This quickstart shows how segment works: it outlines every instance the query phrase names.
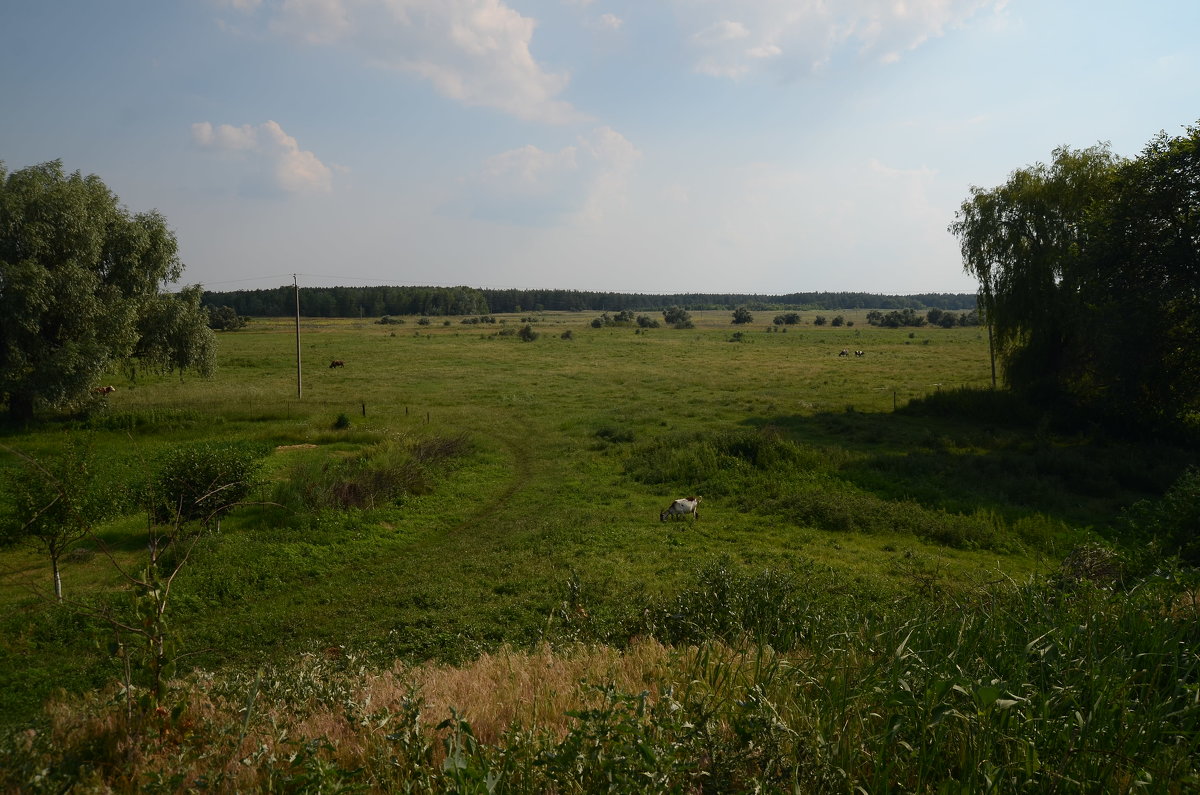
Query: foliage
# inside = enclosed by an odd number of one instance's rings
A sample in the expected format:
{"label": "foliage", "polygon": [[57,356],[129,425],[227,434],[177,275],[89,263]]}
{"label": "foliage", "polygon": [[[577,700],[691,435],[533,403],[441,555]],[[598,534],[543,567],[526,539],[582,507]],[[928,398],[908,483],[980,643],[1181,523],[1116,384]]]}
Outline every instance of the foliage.
{"label": "foliage", "polygon": [[[187,300],[177,305],[184,313],[169,330],[163,328],[157,311],[167,299],[159,296],[159,285],[176,281],[181,273],[175,237],[157,211],[131,215],[97,176],[66,175],[59,160],[6,174],[0,165],[0,392],[6,395],[11,416],[28,420],[38,404],[57,409],[78,406],[111,364],[139,354],[150,355],[156,366],[206,366],[212,360],[194,346],[180,344],[203,338],[208,317]],[[171,339],[144,338],[168,330]],[[182,329],[184,323],[200,324],[201,329]],[[181,350],[195,352],[194,356],[176,354]]]}
{"label": "foliage", "polygon": [[662,311],[665,323],[670,326],[677,329],[685,329],[694,327],[691,314],[680,306],[675,305],[667,308]]}
{"label": "foliage", "polygon": [[990,190],[974,187],[950,229],[959,237],[965,269],[980,280],[982,307],[987,315],[1008,384],[1046,401],[1060,401],[1130,425],[1174,425],[1200,408],[1200,356],[1190,342],[1200,330],[1200,305],[1193,299],[1200,287],[1200,129],[1200,125],[1173,139],[1161,134],[1131,161],[1115,157],[1104,144],[1082,150],[1056,149],[1049,165],[1040,163],[1015,171],[1004,184]]}
{"label": "foliage", "polygon": [[334,462],[312,459],[299,462],[290,469],[287,479],[278,483],[274,491],[275,501],[296,512],[336,509],[371,509],[398,502],[406,497],[427,493],[431,489],[437,470],[469,449],[469,443],[465,435],[435,436],[411,441],[391,440],[372,445],[354,457]]}
{"label": "foliage", "polygon": [[1161,499],[1143,500],[1131,506],[1122,517],[1124,523],[1135,537],[1145,539],[1157,545],[1164,554],[1177,556],[1189,565],[1200,565],[1200,469],[1190,468],[1182,474]]}
{"label": "foliage", "polygon": [[886,313],[875,310],[868,312],[866,317],[869,324],[890,328],[911,327],[919,327],[925,325],[927,321],[927,317],[918,313],[909,307],[902,310],[893,310]]}
{"label": "foliage", "polygon": [[773,325],[798,325],[801,321],[801,317],[799,313],[793,312],[777,315],[773,320]]}
{"label": "foliage", "polygon": [[533,329],[532,325],[526,323],[517,333],[518,338],[523,342],[530,342],[534,341],[539,337],[539,333]]}
{"label": "foliage", "polygon": [[[370,670],[354,653],[308,654],[291,663],[192,679],[158,712],[126,714],[119,704],[93,697],[57,705],[45,730],[0,738],[0,785],[9,790],[212,788],[242,791],[413,790],[425,792],[679,792],[1088,791],[1126,781],[1128,790],[1188,791],[1200,784],[1200,709],[1195,702],[1200,665],[1192,651],[1200,641],[1194,609],[1176,609],[1179,585],[1149,577],[1130,590],[1108,590],[1083,582],[1066,592],[1050,582],[993,585],[943,600],[839,600],[831,574],[803,564],[794,571],[751,571],[722,560],[702,566],[679,592],[643,614],[642,630],[680,640],[666,655],[643,638],[618,655],[605,648],[570,648],[503,657],[500,686],[489,686],[484,659],[457,669]],[[572,682],[557,679],[572,655],[609,660],[607,672]],[[538,710],[559,686],[570,692],[566,709]],[[547,680],[547,687],[513,692],[508,683]],[[134,730],[142,740],[137,754],[120,754]],[[497,726],[491,716],[515,709],[512,720]],[[472,691],[454,684],[483,678]]]}
{"label": "foliage", "polygon": [[269,449],[261,444],[246,442],[211,442],[205,441],[177,445],[162,454],[154,464],[154,471],[144,489],[143,496],[150,517],[157,524],[198,521],[205,526],[245,499],[258,484],[258,474]]}
{"label": "foliage", "polygon": [[193,370],[203,377],[211,376],[215,369],[216,341],[212,330],[208,326],[208,314],[201,304],[201,287],[192,285],[174,294],[160,294],[149,301],[139,323],[139,341],[133,353],[138,365],[155,373],[179,373],[181,380],[185,371]]}
{"label": "foliage", "polygon": [[734,310],[731,323],[736,324],[747,324],[753,322],[753,316],[749,309],[745,307],[739,307]]}
{"label": "foliage", "polygon": [[[208,327],[216,331],[234,331],[242,329],[247,325],[249,318],[244,316],[239,316],[233,308],[226,305],[220,306],[208,305],[207,309],[208,315]],[[380,323],[387,322],[388,318],[384,318]]]}
{"label": "foliage", "polygon": [[59,563],[70,549],[120,509],[120,498],[111,484],[99,479],[89,437],[82,435],[70,435],[65,441],[58,455],[40,460],[24,456],[19,467],[5,471],[6,491],[13,500],[13,511],[2,518],[0,526],[0,543],[28,542],[43,549],[50,558],[55,596],[60,602],[63,598]]}

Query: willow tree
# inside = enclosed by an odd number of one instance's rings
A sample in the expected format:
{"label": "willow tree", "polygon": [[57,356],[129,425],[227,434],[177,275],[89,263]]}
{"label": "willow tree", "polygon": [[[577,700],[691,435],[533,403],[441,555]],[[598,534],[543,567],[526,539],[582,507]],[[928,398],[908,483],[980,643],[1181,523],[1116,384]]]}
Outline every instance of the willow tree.
{"label": "willow tree", "polygon": [[1110,197],[1116,170],[1121,161],[1104,144],[1081,150],[1057,148],[1050,164],[1039,163],[1013,172],[1005,183],[989,190],[973,186],[970,198],[962,204],[949,230],[959,238],[965,270],[979,280],[981,301],[1008,386],[1031,392],[1060,392],[1074,382],[1073,376],[1082,363],[1080,293],[1089,269],[1087,242]]}
{"label": "willow tree", "polygon": [[[185,334],[178,324],[201,320],[202,313],[190,311],[190,304],[179,302],[175,310],[164,312],[162,287],[178,280],[182,272],[175,237],[162,215],[154,211],[131,214],[97,176],[65,173],[59,160],[7,173],[0,162],[0,394],[7,402],[11,418],[30,419],[36,407],[69,408],[80,404],[113,364],[146,351],[154,368],[211,368],[212,333],[202,326]],[[151,322],[154,316],[174,318],[173,325]],[[172,333],[162,337],[164,327]]]}

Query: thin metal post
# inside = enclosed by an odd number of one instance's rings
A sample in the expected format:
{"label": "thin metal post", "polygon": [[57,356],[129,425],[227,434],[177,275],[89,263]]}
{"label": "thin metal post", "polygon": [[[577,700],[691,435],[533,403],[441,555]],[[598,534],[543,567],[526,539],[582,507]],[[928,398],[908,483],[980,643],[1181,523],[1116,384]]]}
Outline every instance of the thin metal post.
{"label": "thin metal post", "polygon": [[295,299],[295,305],[296,309],[295,320],[296,352],[296,365],[297,397],[299,400],[302,396],[301,349],[300,336],[300,302],[297,276],[294,273]]}

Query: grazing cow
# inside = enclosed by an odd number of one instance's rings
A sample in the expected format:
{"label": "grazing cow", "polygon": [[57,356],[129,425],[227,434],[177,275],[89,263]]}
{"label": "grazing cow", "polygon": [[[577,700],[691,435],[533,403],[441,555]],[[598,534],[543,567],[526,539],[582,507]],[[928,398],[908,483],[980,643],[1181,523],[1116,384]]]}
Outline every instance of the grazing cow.
{"label": "grazing cow", "polygon": [[848,349],[842,349],[838,355],[841,357],[849,356],[850,353]]}
{"label": "grazing cow", "polygon": [[342,360],[333,360],[330,365],[330,369],[336,368],[340,368],[345,366],[345,362]]}
{"label": "grazing cow", "polygon": [[861,350],[856,350],[855,352],[855,356],[857,357],[861,357],[865,356],[865,352]]}
{"label": "grazing cow", "polygon": [[108,395],[115,392],[116,388],[110,385],[95,388],[92,390],[94,394],[103,395]]}
{"label": "grazing cow", "polygon": [[660,521],[664,521],[673,516],[677,517],[689,513],[693,515],[693,520],[698,519],[698,506],[702,499],[700,496],[675,499],[671,505],[660,513]]}

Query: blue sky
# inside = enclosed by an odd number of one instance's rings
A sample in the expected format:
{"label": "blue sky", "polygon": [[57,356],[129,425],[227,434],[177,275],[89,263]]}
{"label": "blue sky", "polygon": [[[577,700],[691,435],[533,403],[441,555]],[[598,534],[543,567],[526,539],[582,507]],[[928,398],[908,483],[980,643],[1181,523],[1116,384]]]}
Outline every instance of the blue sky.
{"label": "blue sky", "polygon": [[647,292],[776,293],[835,290],[899,293],[975,291],[947,228],[972,185],[994,186],[1016,168],[1049,158],[1055,146],[1085,147],[1106,140],[1118,154],[1134,157],[1159,130],[1177,134],[1200,119],[1200,6],[1195,0],[1124,2],[1066,0],[576,0],[8,0],[0,10],[0,155],[9,171],[49,160],[101,177],[132,211],[159,209],[177,233],[186,281],[221,290],[278,286],[298,272],[302,285],[425,284]]}

